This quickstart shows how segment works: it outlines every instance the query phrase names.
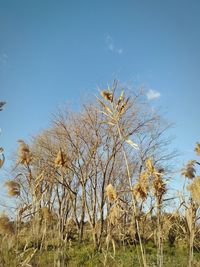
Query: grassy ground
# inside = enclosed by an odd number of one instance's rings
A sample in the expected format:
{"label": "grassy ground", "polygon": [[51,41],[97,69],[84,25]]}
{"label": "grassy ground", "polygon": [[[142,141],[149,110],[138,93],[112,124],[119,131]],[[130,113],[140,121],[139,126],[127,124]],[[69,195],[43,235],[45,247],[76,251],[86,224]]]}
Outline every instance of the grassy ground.
{"label": "grassy ground", "polygon": [[[88,244],[84,244],[80,245],[76,244],[73,244],[64,248],[62,253],[52,247],[47,250],[41,251],[36,252],[36,253],[29,263],[30,265],[25,265],[23,266],[42,267],[51,267],[58,266],[62,267],[66,266],[73,267],[79,267],[84,266],[93,267],[97,266],[118,267],[140,266],[137,254],[137,249],[140,249],[132,246],[128,246],[119,248],[116,248],[115,257],[111,246],[109,252],[103,251],[100,253],[94,251],[92,245]],[[182,247],[176,248],[166,246],[164,252],[164,267],[187,267],[187,260],[188,262],[187,252],[186,248]],[[15,267],[22,266],[21,264],[17,263],[15,251],[7,249],[5,250],[1,250],[0,259],[0,267]],[[146,247],[148,267],[152,267],[156,266],[156,249],[153,244],[148,244]],[[200,267],[200,253],[195,252],[195,262],[194,267]],[[34,250],[33,248],[30,248],[23,257],[27,259],[30,257]]]}

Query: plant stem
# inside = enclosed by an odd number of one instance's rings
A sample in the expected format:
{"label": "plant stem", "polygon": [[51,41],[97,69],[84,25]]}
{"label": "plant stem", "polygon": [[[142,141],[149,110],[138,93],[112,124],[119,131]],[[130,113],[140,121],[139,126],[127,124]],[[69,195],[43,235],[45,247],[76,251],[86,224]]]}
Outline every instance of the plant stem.
{"label": "plant stem", "polygon": [[[134,211],[135,222],[136,224],[136,228],[139,240],[140,247],[142,258],[143,266],[146,267],[147,267],[146,258],[146,257],[143,246],[140,233],[139,224],[137,217],[137,212],[135,200],[133,194],[131,194],[132,198],[132,200]],[[122,143],[122,149],[126,166],[127,173],[129,182],[130,189],[132,192],[132,185],[130,172],[129,167],[127,156],[124,147]],[[117,121],[117,127],[119,135],[120,138],[123,143],[124,139],[121,133],[120,126],[119,128],[119,124]]]}

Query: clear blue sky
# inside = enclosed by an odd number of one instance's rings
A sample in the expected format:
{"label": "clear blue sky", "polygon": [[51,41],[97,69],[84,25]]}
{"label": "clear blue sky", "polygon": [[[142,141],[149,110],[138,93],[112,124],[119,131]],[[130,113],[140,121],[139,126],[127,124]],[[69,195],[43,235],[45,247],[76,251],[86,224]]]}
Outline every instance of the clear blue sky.
{"label": "clear blue sky", "polygon": [[77,110],[82,100],[97,92],[97,87],[112,81],[116,77],[123,82],[129,82],[135,85],[143,85],[152,90],[155,97],[151,102],[153,106],[161,106],[166,118],[176,124],[172,132],[176,137],[174,145],[184,153],[181,162],[194,156],[193,148],[196,141],[200,140],[200,106],[200,1],[178,0],[131,0],[90,1],[44,0],[0,0],[0,99],[7,102],[4,111],[0,113],[0,126],[2,130],[0,137],[0,145],[4,147],[6,152],[7,162],[10,154],[16,147],[16,142],[19,138],[27,141],[31,135],[48,126],[50,121],[51,115],[57,107],[66,103],[70,104]]}

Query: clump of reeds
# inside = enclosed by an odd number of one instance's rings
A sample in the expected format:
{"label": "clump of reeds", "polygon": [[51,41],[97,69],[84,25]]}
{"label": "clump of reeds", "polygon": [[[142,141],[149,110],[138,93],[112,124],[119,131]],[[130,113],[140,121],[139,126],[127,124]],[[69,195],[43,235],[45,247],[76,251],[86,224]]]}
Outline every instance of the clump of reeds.
{"label": "clump of reeds", "polygon": [[116,200],[117,198],[117,193],[115,189],[112,185],[113,184],[109,184],[106,188],[106,194],[109,200],[110,202],[111,200],[111,202]]}
{"label": "clump of reeds", "polygon": [[166,183],[163,178],[163,174],[164,170],[163,169],[157,170],[154,163],[153,162],[151,158],[147,159],[145,163],[145,167],[146,167],[144,172],[142,172],[139,178],[139,182],[136,184],[134,194],[135,192],[135,197],[138,198],[142,199],[143,201],[146,200],[147,196],[148,193],[151,192],[155,199],[156,217],[156,223],[157,229],[156,233],[157,247],[157,262],[158,266],[162,267],[163,265],[163,238],[162,213],[163,197],[167,190],[166,185]]}
{"label": "clump of reeds", "polygon": [[0,217],[0,233],[4,235],[10,235],[14,233],[14,226],[12,222],[10,222],[9,217],[7,215],[3,214],[1,214]]}
{"label": "clump of reeds", "polygon": [[[125,134],[125,125],[121,123],[122,119],[129,107],[129,102],[130,98],[125,98],[124,91],[123,89],[119,97],[116,96],[115,92],[117,88],[117,84],[118,83],[114,82],[112,87],[112,91],[108,86],[108,90],[103,90],[101,93],[102,99],[97,98],[102,108],[101,113],[105,115],[106,121],[105,123],[110,127],[115,127],[120,140],[122,144],[122,150],[126,167],[128,180],[129,182],[130,190],[133,191],[133,188],[131,178],[130,170],[128,160],[124,146],[123,147],[124,143],[128,143],[130,145],[135,149],[139,147],[133,141],[129,139],[129,135]],[[136,214],[137,212],[135,199],[132,193],[132,200],[134,216],[138,235],[139,239],[143,266],[147,267],[145,254],[140,235],[139,225],[138,220]],[[113,187],[109,185],[108,189],[109,189],[107,194],[112,202],[117,197],[113,190]]]}
{"label": "clump of reeds", "polygon": [[146,169],[141,173],[137,182],[134,186],[133,191],[135,198],[137,199],[144,200],[142,201],[146,200],[148,193],[151,189],[153,190],[153,194],[155,197],[160,199],[165,193],[166,191],[166,184],[163,179],[162,176],[162,172],[157,170],[154,165],[151,159],[147,159],[145,163]]}
{"label": "clump of reeds", "polygon": [[[187,164],[183,170],[182,175],[186,178],[188,178],[189,183],[187,187],[188,191],[190,192],[190,196],[189,201],[186,205],[186,212],[185,217],[186,219],[189,236],[189,260],[188,265],[189,267],[193,266],[194,257],[194,253],[193,250],[196,231],[197,223],[197,212],[199,208],[200,204],[200,176],[196,176],[196,171],[195,164],[199,164],[200,166],[200,163],[195,160],[190,160]],[[200,143],[197,143],[195,149],[194,149],[198,156],[199,154],[200,156]]]}
{"label": "clump of reeds", "polygon": [[28,164],[32,161],[33,157],[33,156],[28,145],[22,140],[18,140],[19,146],[18,152],[18,156],[17,163],[26,164]]}
{"label": "clump of reeds", "polygon": [[4,184],[7,186],[8,190],[8,194],[10,197],[19,196],[20,194],[20,184],[16,181],[11,180],[9,181],[8,181]]}

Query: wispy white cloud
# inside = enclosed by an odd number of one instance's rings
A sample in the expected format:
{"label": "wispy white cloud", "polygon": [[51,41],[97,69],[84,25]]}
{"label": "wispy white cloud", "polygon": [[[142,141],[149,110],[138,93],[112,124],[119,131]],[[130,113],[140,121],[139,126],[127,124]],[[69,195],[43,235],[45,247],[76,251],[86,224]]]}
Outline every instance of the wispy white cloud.
{"label": "wispy white cloud", "polygon": [[146,94],[148,100],[152,100],[160,97],[161,96],[160,92],[159,92],[155,90],[149,89]]}
{"label": "wispy white cloud", "polygon": [[117,53],[120,54],[124,53],[123,52],[123,50],[124,49],[121,48],[117,49]]}
{"label": "wispy white cloud", "polygon": [[115,43],[114,45],[114,41],[112,37],[113,36],[108,35],[106,35],[105,41],[107,49],[112,52],[116,53],[120,55],[123,53],[123,48],[116,47]]}

